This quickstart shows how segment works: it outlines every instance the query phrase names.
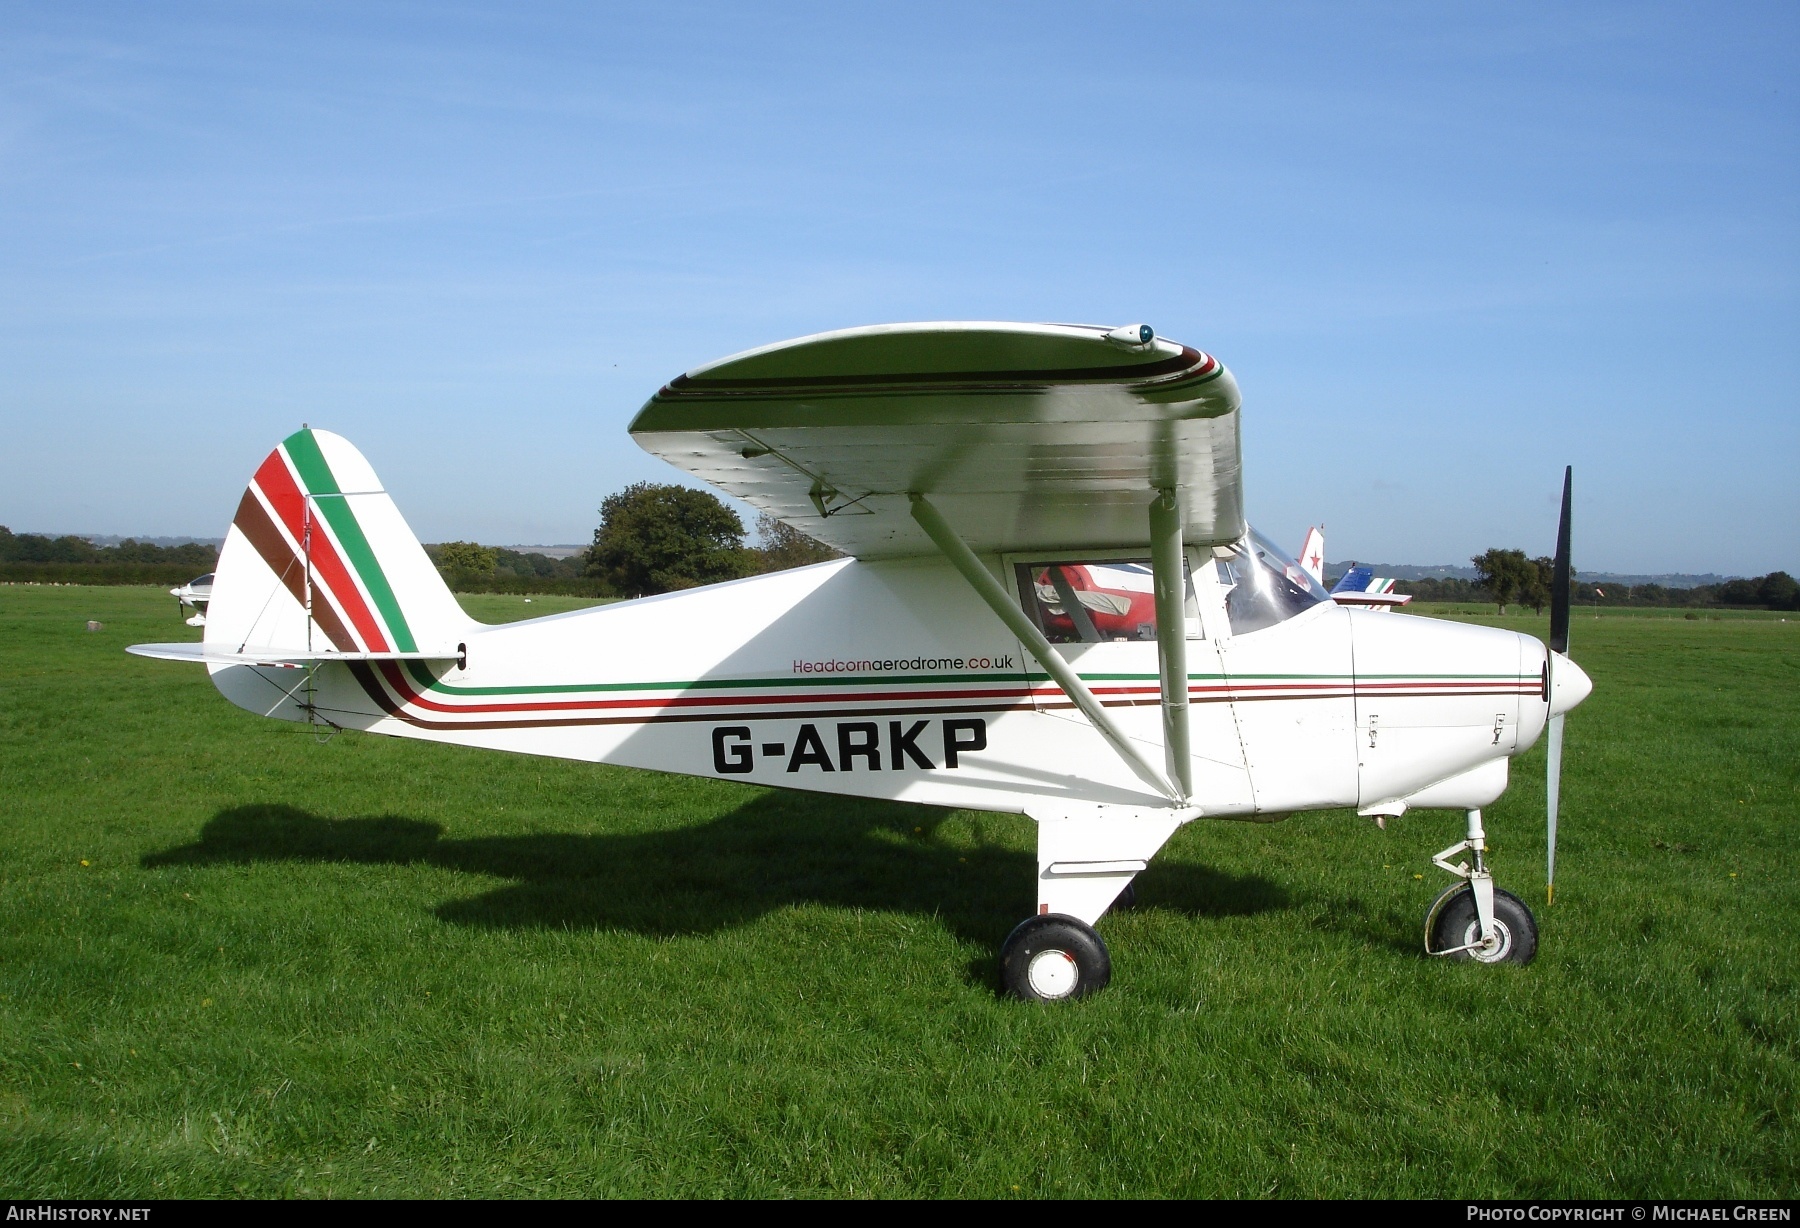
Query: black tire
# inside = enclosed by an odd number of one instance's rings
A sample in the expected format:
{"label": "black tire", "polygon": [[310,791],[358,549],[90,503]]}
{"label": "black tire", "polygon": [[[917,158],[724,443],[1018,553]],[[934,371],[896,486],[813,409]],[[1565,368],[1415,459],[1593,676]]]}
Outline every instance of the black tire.
{"label": "black tire", "polygon": [[[1535,920],[1526,905],[1511,893],[1496,889],[1493,897],[1497,944],[1491,951],[1461,950],[1444,957],[1459,962],[1529,964],[1537,953],[1538,933]],[[1426,951],[1433,953],[1466,946],[1479,938],[1479,923],[1472,887],[1463,882],[1447,889],[1433,904],[1426,917]]]}
{"label": "black tire", "polygon": [[1072,917],[1060,914],[1042,914],[1023,921],[1006,939],[1001,952],[1001,979],[1006,992],[1024,1001],[1041,1002],[1063,1001],[1082,997],[1104,988],[1110,981],[1110,957],[1104,942],[1091,927]]}
{"label": "black tire", "polygon": [[1128,883],[1115,900],[1111,906],[1112,910],[1126,910],[1135,908],[1138,901],[1134,883]]}

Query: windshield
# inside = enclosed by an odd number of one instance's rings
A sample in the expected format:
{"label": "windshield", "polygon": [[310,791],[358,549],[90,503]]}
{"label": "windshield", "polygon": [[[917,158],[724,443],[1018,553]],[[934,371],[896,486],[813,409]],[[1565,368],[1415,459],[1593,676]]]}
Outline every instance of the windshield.
{"label": "windshield", "polygon": [[1325,588],[1288,555],[1252,528],[1234,545],[1214,548],[1218,578],[1226,596],[1226,611],[1233,635],[1244,634],[1272,626],[1330,598]]}

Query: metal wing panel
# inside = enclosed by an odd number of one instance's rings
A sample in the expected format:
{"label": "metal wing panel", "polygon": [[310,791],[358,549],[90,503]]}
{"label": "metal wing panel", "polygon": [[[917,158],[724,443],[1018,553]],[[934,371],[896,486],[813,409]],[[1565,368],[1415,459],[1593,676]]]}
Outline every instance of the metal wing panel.
{"label": "metal wing panel", "polygon": [[647,403],[630,428],[639,443],[654,454],[847,553],[864,558],[929,553],[933,548],[911,519],[906,492],[927,494],[974,549],[992,551],[1130,546],[1146,542],[1149,492],[1172,483],[1183,491],[1188,539],[1197,543],[1232,540],[1242,532],[1237,388],[1230,374],[1211,356],[1163,340],[1126,350],[1106,340],[1104,330],[1080,326],[927,323],[823,334],[725,359],[674,380]]}

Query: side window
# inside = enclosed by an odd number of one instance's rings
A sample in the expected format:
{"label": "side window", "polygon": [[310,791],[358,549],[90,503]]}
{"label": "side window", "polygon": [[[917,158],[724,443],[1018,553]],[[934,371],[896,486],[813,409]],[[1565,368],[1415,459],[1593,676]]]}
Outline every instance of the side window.
{"label": "side window", "polygon": [[[1024,609],[1051,643],[1085,643],[1121,641],[1155,641],[1157,630],[1152,568],[1146,560],[1105,560],[1088,562],[1025,563],[1016,565],[1018,588]],[[1197,609],[1190,577],[1187,587],[1186,605],[1191,635],[1197,635]]]}

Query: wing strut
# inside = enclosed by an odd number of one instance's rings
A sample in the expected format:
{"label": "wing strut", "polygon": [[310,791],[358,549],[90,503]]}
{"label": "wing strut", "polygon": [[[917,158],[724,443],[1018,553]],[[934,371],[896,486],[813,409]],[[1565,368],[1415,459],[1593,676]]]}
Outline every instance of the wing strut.
{"label": "wing strut", "polygon": [[1182,509],[1177,489],[1159,489],[1149,511],[1163,721],[1168,771],[1183,803],[1192,795],[1192,771],[1189,728],[1189,694],[1186,652],[1185,577]]}
{"label": "wing strut", "polygon": [[1073,668],[1055,651],[1041,631],[1011,599],[970,548],[955,533],[937,509],[922,494],[909,494],[913,519],[989,607],[1015,635],[1139,777],[1180,806],[1186,802],[1181,794],[1163,775],[1155,770],[1114,722]]}

